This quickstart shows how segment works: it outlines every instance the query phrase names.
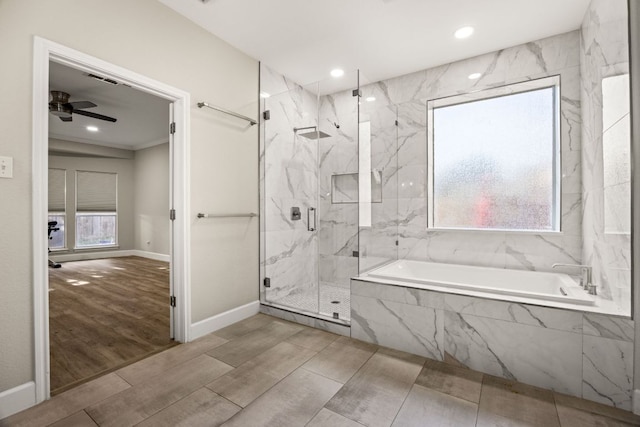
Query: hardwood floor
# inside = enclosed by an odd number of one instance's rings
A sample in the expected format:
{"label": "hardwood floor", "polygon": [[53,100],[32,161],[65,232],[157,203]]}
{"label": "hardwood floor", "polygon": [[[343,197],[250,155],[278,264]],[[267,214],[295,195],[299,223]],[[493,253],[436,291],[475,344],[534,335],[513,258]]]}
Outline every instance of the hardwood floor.
{"label": "hardwood floor", "polygon": [[539,427],[627,427],[640,425],[640,417],[629,412],[581,399],[494,377],[460,367],[381,347],[259,314],[192,342],[180,345],[68,391],[32,408],[0,421],[2,427],[25,426],[175,426],[306,427],[419,426],[482,427],[496,426]]}
{"label": "hardwood floor", "polygon": [[67,262],[57,269],[49,269],[49,302],[51,374],[52,395],[63,391],[95,377],[114,370],[174,345],[170,339],[169,284],[169,263],[138,257],[120,257],[95,260]]}

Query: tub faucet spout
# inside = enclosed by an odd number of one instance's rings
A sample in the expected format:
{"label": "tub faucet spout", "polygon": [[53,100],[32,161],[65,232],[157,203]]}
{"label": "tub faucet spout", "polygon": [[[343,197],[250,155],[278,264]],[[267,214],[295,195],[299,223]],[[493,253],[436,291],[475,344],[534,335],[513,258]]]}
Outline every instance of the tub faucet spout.
{"label": "tub faucet spout", "polygon": [[580,284],[585,290],[589,290],[592,285],[591,280],[592,282],[592,268],[591,266],[575,264],[556,263],[552,265],[552,268],[556,268],[560,267],[567,268],[579,268],[581,272],[581,279]]}

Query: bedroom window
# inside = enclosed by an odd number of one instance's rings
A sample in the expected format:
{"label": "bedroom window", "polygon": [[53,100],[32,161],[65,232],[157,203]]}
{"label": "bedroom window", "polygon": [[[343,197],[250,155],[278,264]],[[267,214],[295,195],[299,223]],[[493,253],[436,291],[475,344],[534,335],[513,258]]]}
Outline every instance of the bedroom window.
{"label": "bedroom window", "polygon": [[559,106],[559,76],[554,76],[461,95],[428,101],[428,160],[430,173],[428,177],[429,200],[428,223],[431,228],[454,229],[532,231],[560,231],[560,173]]}
{"label": "bedroom window", "polygon": [[117,174],[100,172],[76,171],[76,248],[83,248],[113,246],[117,245]]}

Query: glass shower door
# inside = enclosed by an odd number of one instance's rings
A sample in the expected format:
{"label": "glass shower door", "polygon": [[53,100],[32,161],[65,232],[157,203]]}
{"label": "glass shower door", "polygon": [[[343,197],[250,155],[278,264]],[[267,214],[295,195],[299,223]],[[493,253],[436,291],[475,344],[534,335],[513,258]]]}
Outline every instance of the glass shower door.
{"label": "glass shower door", "polygon": [[318,314],[318,281],[317,190],[318,186],[317,167],[317,142],[314,131],[317,127],[317,93],[301,86],[296,86],[287,92],[271,96],[265,100],[265,109],[269,111],[269,119],[264,122],[264,202],[265,274],[269,287],[265,287],[265,302],[278,306],[314,314]]}
{"label": "glass shower door", "polygon": [[357,117],[358,113],[357,76],[355,72],[344,76],[342,80],[328,80],[306,86],[289,85],[289,91],[264,99],[264,109],[270,111],[262,129],[264,151],[262,213],[263,261],[265,281],[263,302],[274,306],[339,322],[348,321],[350,317],[350,278],[358,274],[358,155]]}

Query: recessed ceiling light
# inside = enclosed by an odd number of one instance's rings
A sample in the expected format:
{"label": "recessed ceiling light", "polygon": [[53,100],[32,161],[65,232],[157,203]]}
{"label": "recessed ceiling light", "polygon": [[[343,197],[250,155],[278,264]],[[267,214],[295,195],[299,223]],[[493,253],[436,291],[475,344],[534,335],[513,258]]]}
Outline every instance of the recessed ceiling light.
{"label": "recessed ceiling light", "polygon": [[271,95],[269,93],[265,92],[260,92],[260,97],[263,98],[269,98]]}
{"label": "recessed ceiling light", "polygon": [[330,73],[332,77],[337,78],[341,77],[344,75],[344,71],[341,69],[333,69]]}
{"label": "recessed ceiling light", "polygon": [[459,39],[463,39],[468,37],[472,35],[474,31],[474,28],[469,26],[464,26],[466,27],[459,28],[454,34],[455,37]]}
{"label": "recessed ceiling light", "polygon": [[371,97],[367,97],[366,100],[368,102],[372,102],[376,100],[377,99],[373,96],[369,96]]}
{"label": "recessed ceiling light", "polygon": [[86,129],[91,132],[97,132],[99,130],[98,127],[94,126],[87,126]]}
{"label": "recessed ceiling light", "polygon": [[468,76],[468,79],[474,80],[479,78],[483,75],[480,73],[473,73]]}

